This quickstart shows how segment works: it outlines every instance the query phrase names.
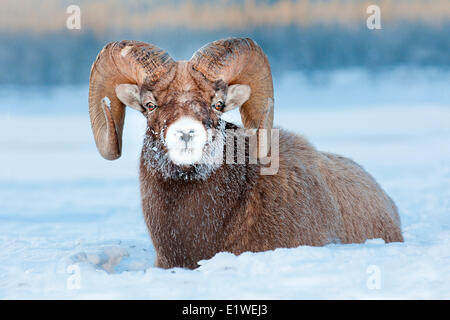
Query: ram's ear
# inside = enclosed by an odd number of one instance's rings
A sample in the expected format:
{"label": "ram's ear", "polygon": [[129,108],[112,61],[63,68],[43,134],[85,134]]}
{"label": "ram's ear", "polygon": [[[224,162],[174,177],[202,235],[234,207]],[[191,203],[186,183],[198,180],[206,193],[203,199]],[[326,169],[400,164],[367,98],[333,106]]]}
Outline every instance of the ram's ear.
{"label": "ram's ear", "polygon": [[140,90],[138,86],[137,85],[129,84],[121,84],[116,86],[115,91],[117,96],[122,103],[128,106],[141,112],[145,111],[144,110],[140,102]]}
{"label": "ram's ear", "polygon": [[235,84],[228,87],[226,101],[225,100],[225,105],[224,112],[240,107],[249,99],[251,93],[251,89],[250,86],[246,85],[239,84]]}

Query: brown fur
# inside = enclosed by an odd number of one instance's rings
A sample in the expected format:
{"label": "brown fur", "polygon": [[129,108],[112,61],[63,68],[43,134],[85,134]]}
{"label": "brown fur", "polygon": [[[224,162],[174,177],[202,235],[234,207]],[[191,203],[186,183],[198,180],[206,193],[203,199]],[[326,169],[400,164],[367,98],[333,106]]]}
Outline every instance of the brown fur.
{"label": "brown fur", "polygon": [[206,180],[196,180],[192,181],[165,179],[158,170],[149,168],[142,156],[140,170],[142,203],[145,219],[157,252],[156,266],[165,268],[178,267],[196,268],[198,260],[210,258],[219,252],[226,251],[239,254],[245,251],[263,251],[284,247],[289,248],[304,245],[320,246],[330,243],[359,243],[372,238],[383,238],[386,242],[403,241],[398,213],[395,205],[369,174],[351,160],[332,154],[319,152],[302,137],[281,130],[280,135],[280,166],[277,175],[259,175],[259,165],[224,164]]}

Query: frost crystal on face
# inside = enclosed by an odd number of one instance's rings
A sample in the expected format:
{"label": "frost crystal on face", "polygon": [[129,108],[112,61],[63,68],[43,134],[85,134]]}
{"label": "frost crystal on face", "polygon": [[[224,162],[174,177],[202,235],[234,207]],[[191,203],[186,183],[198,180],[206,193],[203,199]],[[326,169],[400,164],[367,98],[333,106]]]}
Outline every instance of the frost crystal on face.
{"label": "frost crystal on face", "polygon": [[207,130],[207,141],[204,146],[202,155],[199,161],[191,165],[176,165],[169,157],[167,151],[166,142],[164,138],[164,128],[159,135],[159,139],[149,134],[146,135],[144,141],[144,149],[143,156],[145,164],[148,168],[156,169],[161,173],[164,178],[178,180],[205,180],[218,168],[222,165],[223,159],[223,153],[225,142],[225,121],[220,120],[217,128]]}

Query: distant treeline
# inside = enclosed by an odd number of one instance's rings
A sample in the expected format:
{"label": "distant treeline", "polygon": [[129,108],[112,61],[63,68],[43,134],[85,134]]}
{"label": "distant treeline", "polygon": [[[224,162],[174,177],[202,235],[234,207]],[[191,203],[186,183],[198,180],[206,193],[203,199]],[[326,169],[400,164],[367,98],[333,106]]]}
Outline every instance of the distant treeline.
{"label": "distant treeline", "polygon": [[358,26],[364,24],[367,17],[367,8],[373,4],[379,7],[383,23],[418,22],[437,24],[450,20],[450,11],[449,0],[107,0],[0,0],[0,30],[11,32],[16,31],[49,32],[58,31],[65,27],[68,16],[66,9],[73,4],[80,8],[82,28],[99,33],[104,33],[113,30],[149,31],[158,28],[175,28],[188,26],[193,29],[202,30],[247,30],[251,28],[294,25],[302,27],[323,24],[337,24]]}
{"label": "distant treeline", "polygon": [[352,67],[368,68],[376,71],[399,66],[433,66],[446,69],[450,68],[450,22],[437,25],[422,23],[403,22],[395,24],[384,25],[382,30],[369,30],[363,25],[357,27],[324,24],[301,27],[294,25],[275,27],[257,27],[245,32],[227,29],[202,31],[181,28],[157,29],[144,33],[126,32],[105,35],[84,30],[72,32],[68,30],[42,33],[22,32],[0,32],[0,84],[27,84],[31,85],[54,84],[79,84],[88,82],[90,67],[97,54],[107,42],[124,39],[132,39],[150,42],[166,50],[176,59],[189,59],[195,50],[210,41],[231,36],[250,37],[257,41],[268,55],[274,73],[282,73],[288,70],[310,72]]}

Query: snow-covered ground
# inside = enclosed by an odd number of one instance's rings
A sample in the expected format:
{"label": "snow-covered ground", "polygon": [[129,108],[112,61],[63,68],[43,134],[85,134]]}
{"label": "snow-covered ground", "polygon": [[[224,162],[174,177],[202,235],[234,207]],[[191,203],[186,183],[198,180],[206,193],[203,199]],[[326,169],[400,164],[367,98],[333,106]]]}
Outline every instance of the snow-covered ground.
{"label": "snow-covered ground", "polygon": [[[155,255],[141,214],[138,180],[138,159],[145,123],[135,111],[129,109],[125,126],[123,158],[109,163],[97,153],[91,133],[87,110],[87,88],[56,88],[39,95],[38,90],[18,93],[11,89],[0,89],[3,98],[0,114],[0,298],[64,298],[252,299],[407,298],[450,298],[450,76],[446,74],[435,76],[389,74],[372,82],[359,72],[346,72],[335,76],[331,81],[312,85],[295,74],[276,80],[276,123],[308,137],[319,149],[335,152],[352,158],[364,166],[380,183],[396,202],[400,210],[405,243],[384,244],[382,240],[371,240],[364,244],[338,245],[284,249],[258,253],[245,253],[237,257],[229,253],[220,253],[193,271],[180,269],[164,270],[153,267]],[[233,113],[228,118],[237,119],[239,114]]]}

